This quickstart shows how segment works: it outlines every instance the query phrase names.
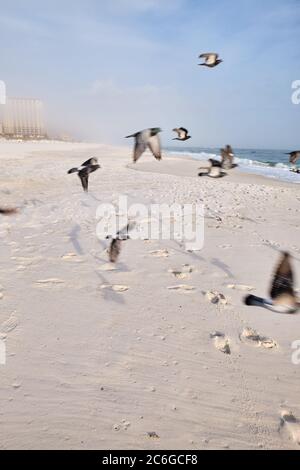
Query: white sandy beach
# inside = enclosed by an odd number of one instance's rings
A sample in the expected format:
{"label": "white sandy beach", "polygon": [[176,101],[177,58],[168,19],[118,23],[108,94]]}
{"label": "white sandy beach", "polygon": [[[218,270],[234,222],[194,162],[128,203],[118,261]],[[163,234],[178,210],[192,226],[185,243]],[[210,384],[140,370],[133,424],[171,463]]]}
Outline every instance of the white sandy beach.
{"label": "white sandy beach", "polygon": [[[0,142],[0,182],[1,206],[20,206],[20,214],[9,218],[0,216],[1,260],[0,338],[6,341],[7,363],[0,366],[0,449],[299,449],[295,433],[300,434],[300,427],[280,427],[281,410],[289,410],[300,421],[300,366],[292,363],[292,343],[300,338],[300,316],[287,316],[245,306],[242,301],[247,292],[227,286],[252,285],[254,294],[267,296],[271,273],[278,260],[280,249],[291,251],[300,288],[300,186],[233,171],[228,177],[218,180],[196,177],[200,162],[168,156],[160,163],[147,154],[135,166],[131,164],[131,149],[92,144]],[[205,243],[202,252],[188,253],[175,241],[126,241],[116,271],[106,271],[107,257],[106,244],[96,238],[96,208],[102,202],[118,202],[119,195],[127,195],[131,201],[146,203],[204,203],[206,208]],[[90,194],[84,194],[77,175],[66,175],[69,168],[77,166],[92,155],[98,158],[102,169],[90,176]],[[240,335],[247,326],[275,342],[272,348],[243,340]],[[216,305],[209,302],[201,292],[213,290],[222,293],[228,300],[227,305]],[[231,351],[230,355],[222,353],[210,335],[216,331],[224,334]],[[190,272],[178,279],[169,270],[180,270],[188,264]],[[185,291],[167,289],[180,284],[192,286],[195,290]],[[129,287],[123,292],[100,288],[104,285]],[[155,250],[167,250],[165,257],[154,256]],[[157,433],[154,439],[147,433]]]}

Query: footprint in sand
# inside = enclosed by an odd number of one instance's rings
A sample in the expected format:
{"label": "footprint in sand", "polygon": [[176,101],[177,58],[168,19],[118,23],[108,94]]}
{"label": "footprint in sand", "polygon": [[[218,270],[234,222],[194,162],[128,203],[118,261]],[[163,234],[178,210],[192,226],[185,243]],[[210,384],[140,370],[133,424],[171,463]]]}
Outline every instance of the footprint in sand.
{"label": "footprint in sand", "polygon": [[168,270],[169,273],[174,275],[177,279],[182,280],[190,278],[190,274],[193,272],[194,268],[194,267],[189,265],[185,265],[180,269],[172,269]]}
{"label": "footprint in sand", "polygon": [[105,290],[103,289],[108,289],[118,293],[122,293],[127,291],[129,290],[129,286],[121,285],[107,285],[105,284],[100,286],[100,289]]}
{"label": "footprint in sand", "polygon": [[7,320],[0,325],[0,337],[1,339],[5,339],[8,333],[9,333],[15,329],[18,325],[18,320],[16,316],[15,312],[11,314],[11,315]]}
{"label": "footprint in sand", "polygon": [[117,271],[117,270],[116,266],[111,263],[107,263],[99,267],[100,271],[107,272]]}
{"label": "footprint in sand", "polygon": [[254,287],[246,285],[241,285],[243,284],[238,285],[230,284],[227,287],[228,289],[242,291],[247,291],[249,292],[254,290]]}
{"label": "footprint in sand", "polygon": [[214,338],[214,344],[216,348],[216,349],[225,354],[230,355],[231,353],[230,342],[228,338],[226,338],[224,334],[219,332],[216,332],[210,335],[213,340]]}
{"label": "footprint in sand", "polygon": [[158,434],[155,432],[148,432],[147,435],[150,439],[158,439],[160,438]]}
{"label": "footprint in sand", "polygon": [[228,300],[223,294],[216,291],[209,291],[207,292],[203,292],[203,295],[205,295],[206,300],[211,303],[217,305],[226,305],[230,302]]}
{"label": "footprint in sand", "polygon": [[35,283],[41,286],[58,285],[64,284],[65,282],[64,280],[53,278],[49,279],[35,281],[37,282]]}
{"label": "footprint in sand", "polygon": [[62,260],[65,261],[73,261],[75,263],[82,263],[85,261],[82,258],[78,257],[76,253],[69,253],[67,254],[62,256]]}
{"label": "footprint in sand", "polygon": [[300,421],[296,419],[292,412],[291,411],[284,410],[281,412],[280,429],[281,432],[286,432],[290,439],[297,444],[300,445]]}
{"label": "footprint in sand", "polygon": [[251,345],[255,347],[262,347],[266,349],[273,349],[278,347],[278,345],[273,339],[265,337],[262,336],[253,329],[248,327],[246,328],[245,328],[240,336],[240,340],[245,343],[249,345]]}
{"label": "footprint in sand", "polygon": [[169,251],[165,249],[166,250],[160,250],[150,251],[149,254],[154,257],[157,258],[168,258],[170,255]]}
{"label": "footprint in sand", "polygon": [[168,290],[182,292],[190,292],[195,291],[196,288],[192,286],[182,284],[182,285],[173,286],[167,287]]}
{"label": "footprint in sand", "polygon": [[43,259],[42,257],[11,257],[12,260],[18,262],[19,264],[19,268],[21,267],[25,269],[28,266],[39,263],[44,260]]}
{"label": "footprint in sand", "polygon": [[75,253],[67,253],[67,254],[62,256],[62,259],[65,260],[70,260],[76,258],[77,254]]}

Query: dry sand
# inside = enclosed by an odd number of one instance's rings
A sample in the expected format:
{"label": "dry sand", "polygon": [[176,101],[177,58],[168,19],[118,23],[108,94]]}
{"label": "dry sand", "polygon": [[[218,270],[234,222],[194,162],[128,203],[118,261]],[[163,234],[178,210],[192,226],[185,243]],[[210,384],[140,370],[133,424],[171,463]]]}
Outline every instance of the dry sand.
{"label": "dry sand", "polygon": [[[199,162],[169,157],[157,163],[148,154],[132,168],[129,149],[97,145],[44,143],[0,143],[1,185],[1,205],[18,205],[22,209],[18,216],[0,219],[1,255],[0,281],[3,297],[0,301],[0,337],[6,341],[7,364],[0,366],[0,449],[298,449],[300,402],[299,397],[300,367],[292,364],[292,342],[300,339],[300,316],[277,315],[265,310],[243,306],[242,298],[252,287],[257,295],[266,295],[272,270],[278,259],[278,249],[288,250],[295,256],[294,265],[299,279],[300,187],[234,171],[228,178],[217,180],[196,177]],[[125,243],[117,269],[111,271],[107,265],[106,244],[96,238],[96,208],[100,202],[117,202],[120,194],[129,196],[132,202],[180,203],[203,202],[206,207],[205,246],[201,252],[187,253],[180,244],[170,241],[129,241]],[[89,194],[83,194],[78,178],[65,172],[92,155],[99,158],[103,169],[92,175]],[[263,341],[251,341],[250,330],[258,332]]]}

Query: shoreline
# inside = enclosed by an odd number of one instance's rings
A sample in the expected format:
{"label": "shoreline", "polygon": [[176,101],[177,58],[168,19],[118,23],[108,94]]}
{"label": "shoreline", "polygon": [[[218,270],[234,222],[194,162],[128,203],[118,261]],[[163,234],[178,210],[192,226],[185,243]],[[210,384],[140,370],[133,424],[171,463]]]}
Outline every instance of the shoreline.
{"label": "shoreline", "polygon": [[[282,181],[295,184],[300,184],[300,175],[290,171],[292,167],[287,160],[284,162],[279,162],[271,164],[263,160],[252,160],[250,155],[246,155],[242,156],[237,150],[235,157],[235,163],[237,163],[241,173],[255,174],[259,176],[263,176],[269,179]],[[213,148],[210,153],[209,149],[193,153],[194,152],[187,152],[168,149],[169,155],[178,158],[184,157],[186,159],[190,157],[194,160],[201,162],[207,161],[210,158],[220,159],[219,153],[214,153]],[[245,153],[245,148],[241,150]],[[275,149],[273,153],[277,153]],[[269,158],[272,158],[270,154]]]}
{"label": "shoreline", "polygon": [[[155,162],[151,155],[146,153],[135,165],[131,161],[132,147],[116,145],[86,142],[43,141],[27,141],[25,142],[0,140],[0,160],[6,157],[10,158],[12,157],[22,159],[26,157],[35,156],[36,153],[44,150],[48,153],[55,152],[68,152],[77,151],[81,149],[93,151],[108,149],[113,149],[117,153],[123,153],[128,156],[128,160],[125,166],[133,170],[158,173],[178,176],[197,177],[199,168],[205,168],[206,161],[195,158],[189,154],[179,153],[175,155],[169,151],[163,151],[163,157],[161,162]],[[262,184],[268,186],[294,188],[300,187],[300,174],[298,183],[291,182],[251,172],[251,168],[244,171],[238,167],[227,171],[227,176],[222,179],[225,181],[237,183],[256,184]],[[18,156],[19,151],[23,145],[23,153]],[[183,164],[187,161],[191,163],[187,166]],[[155,165],[158,163],[160,166]]]}
{"label": "shoreline", "polygon": [[[205,168],[205,162],[194,158],[189,155],[175,156],[169,154],[165,154],[160,162],[151,161],[151,155],[148,155],[148,161],[142,159],[135,164],[131,163],[127,164],[128,168],[138,171],[154,173],[158,173],[176,176],[192,177],[200,179],[198,176],[199,168]],[[222,178],[222,182],[227,182],[245,184],[256,184],[274,187],[296,188],[295,189],[300,191],[300,185],[290,182],[264,176],[249,172],[244,172],[238,168],[226,171],[227,175],[226,177]],[[204,176],[201,180],[208,180]],[[214,182],[218,185],[219,180]],[[189,165],[184,164],[188,161]]]}

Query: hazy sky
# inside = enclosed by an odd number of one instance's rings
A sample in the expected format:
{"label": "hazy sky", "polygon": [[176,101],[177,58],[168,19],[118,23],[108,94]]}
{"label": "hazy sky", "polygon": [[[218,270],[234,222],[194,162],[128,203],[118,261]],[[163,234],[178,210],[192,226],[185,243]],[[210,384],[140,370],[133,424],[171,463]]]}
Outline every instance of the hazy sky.
{"label": "hazy sky", "polygon": [[[185,145],[204,146],[218,146],[230,143],[235,147],[300,148],[300,107],[291,103],[292,82],[300,78],[300,0],[43,0],[0,0],[0,80],[6,80],[8,96],[38,97],[45,101],[50,129],[72,133],[76,137],[98,141],[124,143],[123,136],[146,127],[162,126],[164,145],[171,145],[171,129],[176,126],[188,127],[194,140]],[[197,66],[199,52],[216,51],[223,57],[224,63],[212,70]]]}

